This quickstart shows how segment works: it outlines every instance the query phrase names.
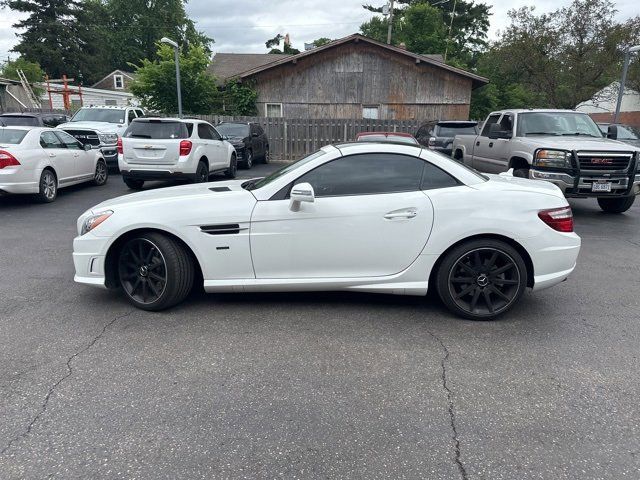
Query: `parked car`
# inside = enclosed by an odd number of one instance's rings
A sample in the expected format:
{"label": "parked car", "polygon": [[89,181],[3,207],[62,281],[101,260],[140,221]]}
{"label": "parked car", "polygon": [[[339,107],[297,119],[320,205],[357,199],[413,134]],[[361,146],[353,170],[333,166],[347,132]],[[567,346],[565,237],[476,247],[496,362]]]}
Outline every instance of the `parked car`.
{"label": "parked car", "polygon": [[86,182],[92,182],[98,186],[104,185],[108,178],[108,170],[104,159],[99,150],[94,150],[88,145],[83,145],[66,132],[50,128],[14,126],[16,127],[0,127],[0,194],[35,194],[41,202],[54,202],[59,188]]}
{"label": "parked car", "polygon": [[418,143],[416,139],[411,134],[400,132],[361,132],[356,135],[355,142],[397,142],[417,145]]}
{"label": "parked car", "polygon": [[0,126],[32,126],[55,127],[70,120],[66,114],[52,113],[28,112],[30,113],[6,113],[0,114]]}
{"label": "parked car", "polygon": [[240,165],[244,168],[248,169],[252,168],[254,161],[259,159],[264,163],[269,163],[269,141],[263,129],[258,123],[248,122],[224,122],[217,125],[216,128],[221,135],[233,145],[236,150],[239,159]]}
{"label": "parked car", "polygon": [[629,125],[602,123],[597,123],[604,136],[608,138],[615,139],[624,143],[626,143],[635,147],[640,147],[640,129]]}
{"label": "parked car", "polygon": [[494,112],[489,115],[480,135],[456,135],[453,146],[454,158],[482,172],[497,173],[512,169],[515,176],[547,181],[556,184],[567,197],[584,198],[596,198],[601,209],[610,213],[622,213],[630,208],[640,190],[640,161],[638,148],[610,139],[603,138],[600,129],[587,114],[569,110],[509,110]]}
{"label": "parked car", "polygon": [[479,133],[477,121],[434,121],[426,123],[420,127],[416,133],[416,138],[420,144],[448,156],[451,156],[453,141],[456,135],[470,134],[475,135]]}
{"label": "parked car", "polygon": [[100,149],[109,167],[117,167],[118,163],[117,144],[118,139],[134,119],[144,117],[144,113],[142,109],[135,107],[111,106],[90,106],[80,108],[68,123],[61,124],[57,127],[72,135],[83,144],[88,144],[95,148]]}
{"label": "parked car", "polygon": [[78,283],[121,290],[136,307],[147,310],[162,310],[177,304],[187,296],[196,278],[203,278],[206,292],[345,290],[424,296],[431,282],[448,308],[458,315],[474,319],[492,319],[513,307],[528,286],[537,291],[564,281],[574,269],[581,241],[573,231],[572,211],[559,188],[549,183],[496,175],[484,176],[449,158],[414,145],[364,142],[327,146],[293,164],[289,164],[265,178],[156,189],[108,200],[79,216],[73,255]]}
{"label": "parked car", "polygon": [[145,118],[134,120],[118,141],[118,165],[125,184],[132,189],[141,189],[146,180],[186,179],[198,183],[207,182],[211,174],[222,173],[229,178],[235,178],[237,170],[237,155],[233,146],[222,138],[218,131],[210,123],[199,120],[186,120],[175,118]]}

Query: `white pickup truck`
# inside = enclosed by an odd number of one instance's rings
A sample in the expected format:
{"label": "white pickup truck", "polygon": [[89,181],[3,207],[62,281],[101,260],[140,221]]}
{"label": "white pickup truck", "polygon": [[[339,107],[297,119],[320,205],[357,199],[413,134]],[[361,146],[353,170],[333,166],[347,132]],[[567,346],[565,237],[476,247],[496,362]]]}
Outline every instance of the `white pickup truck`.
{"label": "white pickup truck", "polygon": [[629,209],[640,192],[640,149],[615,140],[615,128],[609,131],[609,138],[605,138],[593,120],[586,114],[569,110],[531,109],[518,109],[493,112],[487,118],[479,135],[456,135],[452,149],[453,158],[482,172],[499,173],[512,169],[515,176],[552,182],[562,190],[566,197],[582,198],[595,197],[603,211],[613,213],[620,213]]}

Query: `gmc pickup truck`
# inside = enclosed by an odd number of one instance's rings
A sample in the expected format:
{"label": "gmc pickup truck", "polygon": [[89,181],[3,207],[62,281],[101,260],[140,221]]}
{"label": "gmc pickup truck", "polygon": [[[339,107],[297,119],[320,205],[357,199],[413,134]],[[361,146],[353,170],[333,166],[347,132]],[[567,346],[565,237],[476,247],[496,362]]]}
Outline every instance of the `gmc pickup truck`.
{"label": "gmc pickup truck", "polygon": [[629,209],[640,192],[640,149],[615,140],[616,130],[610,129],[606,138],[592,119],[586,114],[568,110],[520,110],[495,111],[488,116],[479,135],[457,135],[453,143],[452,154],[453,158],[481,172],[501,173],[512,169],[514,176],[552,182],[562,190],[566,197],[581,198],[596,198],[601,209],[610,213],[621,213]]}

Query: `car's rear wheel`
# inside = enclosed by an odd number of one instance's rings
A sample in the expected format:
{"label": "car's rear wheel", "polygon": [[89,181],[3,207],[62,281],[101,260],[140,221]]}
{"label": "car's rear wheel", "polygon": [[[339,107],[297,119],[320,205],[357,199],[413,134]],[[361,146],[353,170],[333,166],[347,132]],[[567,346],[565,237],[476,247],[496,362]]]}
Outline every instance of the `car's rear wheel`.
{"label": "car's rear wheel", "polygon": [[627,196],[629,197],[613,198],[598,198],[597,200],[600,207],[604,212],[617,214],[622,213],[630,209],[633,204],[635,200],[635,196]]}
{"label": "car's rear wheel", "polygon": [[253,155],[251,150],[247,149],[244,155],[243,168],[247,169],[251,169],[253,165]]}
{"label": "car's rear wheel", "polygon": [[123,178],[124,182],[127,186],[129,189],[136,190],[140,190],[143,188],[144,182],[143,180],[127,178]]}
{"label": "car's rear wheel", "polygon": [[236,178],[237,172],[237,158],[235,154],[236,153],[233,153],[231,159],[229,168],[225,171],[225,175],[226,177],[231,179]]}
{"label": "car's rear wheel", "polygon": [[195,178],[195,183],[204,183],[208,181],[209,179],[209,169],[207,165],[204,161],[200,161],[198,164],[196,171]]}
{"label": "car's rear wheel", "polygon": [[193,286],[194,272],[193,262],[189,254],[181,244],[165,235],[154,232],[142,234],[129,240],[124,244],[119,253],[118,266],[118,273],[120,285],[131,303],[137,307],[145,310],[156,311],[165,309],[175,305],[183,300],[188,294]]}
{"label": "car's rear wheel", "polygon": [[270,163],[270,152],[269,147],[266,147],[265,152],[263,158],[263,163],[266,164]]}
{"label": "car's rear wheel", "polygon": [[437,273],[437,287],[439,295],[445,305],[455,314],[473,320],[491,320],[511,309],[523,293],[527,284],[527,272],[526,265],[521,255],[512,247],[504,242],[491,239],[480,239],[464,243],[455,248],[445,256]]}
{"label": "car's rear wheel", "polygon": [[57,179],[54,172],[48,169],[44,169],[40,177],[39,184],[39,191],[36,196],[39,201],[45,203],[50,203],[56,200],[57,196]]}
{"label": "car's rear wheel", "polygon": [[108,168],[105,162],[101,160],[99,160],[96,165],[96,169],[94,175],[93,183],[97,186],[102,186],[106,184],[108,179]]}

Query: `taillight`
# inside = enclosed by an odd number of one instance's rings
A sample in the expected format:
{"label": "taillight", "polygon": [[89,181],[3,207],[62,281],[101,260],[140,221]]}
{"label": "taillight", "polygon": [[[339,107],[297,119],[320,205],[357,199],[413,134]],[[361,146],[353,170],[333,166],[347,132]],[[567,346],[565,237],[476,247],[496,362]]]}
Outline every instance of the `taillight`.
{"label": "taillight", "polygon": [[430,137],[428,141],[428,146],[431,147],[435,147],[436,143],[436,139],[434,137]]}
{"label": "taillight", "polygon": [[179,149],[179,155],[181,156],[185,156],[190,154],[192,147],[192,142],[188,140],[183,140],[180,142]]}
{"label": "taillight", "polygon": [[2,169],[9,166],[19,166],[20,162],[10,153],[6,151],[2,150],[0,150],[0,169]]}
{"label": "taillight", "polygon": [[123,147],[122,138],[118,138],[117,143],[117,150],[118,154],[123,154]]}
{"label": "taillight", "polygon": [[571,207],[567,206],[567,207],[543,210],[538,213],[540,219],[556,231],[565,232],[573,232],[574,228],[573,217]]}

